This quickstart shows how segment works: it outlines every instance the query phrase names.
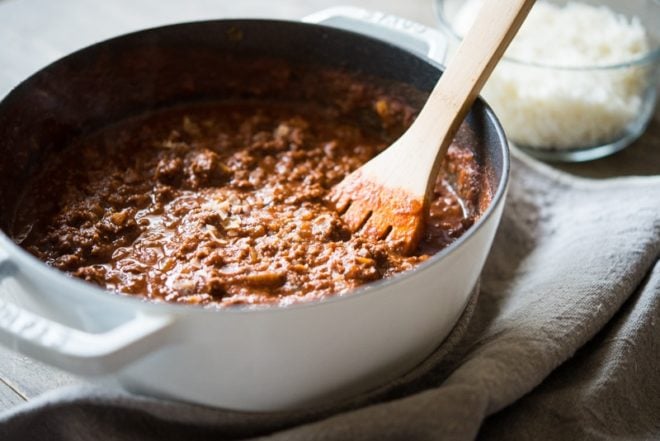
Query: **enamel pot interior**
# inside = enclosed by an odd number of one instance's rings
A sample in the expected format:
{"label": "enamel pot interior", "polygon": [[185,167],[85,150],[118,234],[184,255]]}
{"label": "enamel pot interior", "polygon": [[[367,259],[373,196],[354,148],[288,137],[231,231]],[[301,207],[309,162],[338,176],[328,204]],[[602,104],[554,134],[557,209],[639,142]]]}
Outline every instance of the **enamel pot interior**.
{"label": "enamel pot interior", "polygon": [[[409,91],[402,91],[413,105],[420,107],[440,74],[439,67],[430,61],[387,43],[347,31],[295,22],[256,20],[220,20],[174,25],[138,32],[103,42],[74,53],[38,72],[11,92],[0,105],[0,227],[7,232],[25,184],[50,155],[66,147],[75,137],[126,117],[177,103],[214,99],[289,99],[331,101],[333,94],[345,92],[318,84],[318,96],[299,96],[297,82],[315,81],[315,70],[327,67],[344,70],[398,86],[412,87]],[[485,104],[478,100],[468,118],[469,131],[463,130],[466,141],[474,148],[487,171],[485,184],[495,193],[502,180],[504,153],[495,125],[486,122],[489,117]]]}

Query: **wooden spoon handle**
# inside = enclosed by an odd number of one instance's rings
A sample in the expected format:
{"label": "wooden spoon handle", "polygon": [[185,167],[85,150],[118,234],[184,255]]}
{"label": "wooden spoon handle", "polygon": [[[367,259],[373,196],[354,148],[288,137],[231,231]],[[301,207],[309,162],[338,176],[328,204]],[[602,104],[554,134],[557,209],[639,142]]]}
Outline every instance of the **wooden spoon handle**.
{"label": "wooden spoon handle", "polygon": [[472,27],[450,61],[446,70],[434,88],[428,100],[411,129],[411,135],[415,136],[416,155],[422,155],[427,164],[433,164],[429,186],[434,183],[440,161],[484,84],[523,22],[535,0],[485,0]]}

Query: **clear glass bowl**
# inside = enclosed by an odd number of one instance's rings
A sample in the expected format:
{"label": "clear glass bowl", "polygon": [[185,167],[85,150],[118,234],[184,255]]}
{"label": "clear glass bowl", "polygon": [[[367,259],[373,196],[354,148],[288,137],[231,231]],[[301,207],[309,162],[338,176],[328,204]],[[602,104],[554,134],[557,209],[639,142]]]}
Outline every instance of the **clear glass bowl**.
{"label": "clear glass bowl", "polygon": [[[650,49],[623,63],[607,64],[587,64],[573,63],[568,66],[537,62],[507,55],[501,60],[484,89],[482,94],[498,115],[511,141],[519,148],[536,157],[546,160],[578,162],[603,157],[625,148],[642,134],[652,118],[658,93],[660,54],[660,0],[581,0],[574,2],[606,7],[629,18],[637,17],[646,31]],[[434,0],[440,27],[450,38],[450,50],[457,48],[466,25],[466,8],[475,7],[475,0]],[[556,36],[544,35],[547,44],[552,44]],[[549,3],[564,5],[571,2],[542,0]]]}

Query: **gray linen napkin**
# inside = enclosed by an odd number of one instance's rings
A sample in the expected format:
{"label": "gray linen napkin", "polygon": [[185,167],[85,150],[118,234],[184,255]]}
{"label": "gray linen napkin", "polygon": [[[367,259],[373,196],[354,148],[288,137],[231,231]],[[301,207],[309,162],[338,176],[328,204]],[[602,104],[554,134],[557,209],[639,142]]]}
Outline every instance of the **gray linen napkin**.
{"label": "gray linen napkin", "polygon": [[299,412],[266,414],[249,414],[156,400],[102,388],[79,387],[55,391],[0,415],[0,440],[118,440],[122,439],[163,440],[239,439],[258,438],[301,440],[343,440],[536,439],[660,439],[660,215],[660,178],[623,178],[600,181],[576,179],[516,154],[513,159],[510,191],[502,223],[482,276],[478,302],[472,304],[456,331],[425,364],[392,384],[348,402]]}

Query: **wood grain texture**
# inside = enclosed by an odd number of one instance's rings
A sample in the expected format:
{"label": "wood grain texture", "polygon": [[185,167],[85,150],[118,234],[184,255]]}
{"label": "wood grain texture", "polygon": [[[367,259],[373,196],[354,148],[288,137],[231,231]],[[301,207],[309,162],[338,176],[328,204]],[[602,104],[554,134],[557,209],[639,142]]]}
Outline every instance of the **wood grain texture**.
{"label": "wood grain texture", "polygon": [[0,379],[0,413],[7,409],[11,408],[17,405],[24,403],[27,400]]}
{"label": "wood grain texture", "polygon": [[8,389],[13,390],[16,395],[25,399],[31,399],[45,392],[61,386],[85,382],[80,378],[29,358],[3,346],[0,346],[0,390],[3,384]]}
{"label": "wood grain texture", "polygon": [[415,121],[392,145],[345,178],[331,190],[330,197],[348,229],[353,232],[359,231],[363,236],[394,243],[404,254],[408,254],[416,248],[423,233],[423,220],[430,204],[440,166],[449,146],[479,93],[534,4],[534,0],[500,0],[496,2],[486,2],[480,10],[475,22],[450,60],[444,73],[437,82]]}

